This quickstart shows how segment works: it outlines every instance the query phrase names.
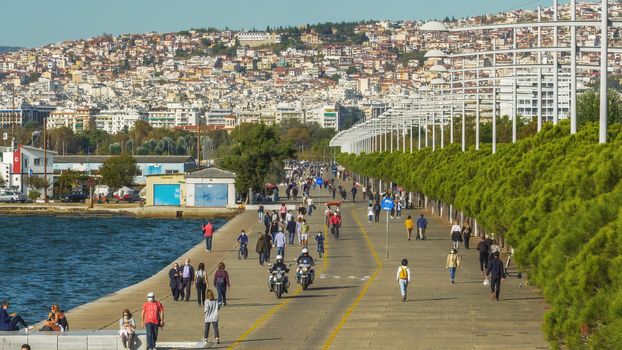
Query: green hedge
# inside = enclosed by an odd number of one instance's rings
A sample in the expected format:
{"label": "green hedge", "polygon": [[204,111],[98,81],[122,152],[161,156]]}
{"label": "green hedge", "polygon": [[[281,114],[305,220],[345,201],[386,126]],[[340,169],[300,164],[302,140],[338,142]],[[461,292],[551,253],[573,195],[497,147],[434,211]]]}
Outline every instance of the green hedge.
{"label": "green hedge", "polygon": [[397,183],[408,189],[454,205],[476,219],[487,231],[501,233],[514,248],[517,261],[529,273],[530,281],[540,287],[550,309],[546,312],[544,330],[552,346],[560,348],[619,349],[622,343],[622,256],[619,252],[622,247],[622,127],[617,123],[609,127],[608,144],[598,144],[598,125],[587,124],[575,135],[570,135],[567,122],[557,126],[546,125],[541,132],[516,143],[499,145],[497,153],[493,155],[489,145],[483,145],[480,151],[469,149],[463,153],[457,144],[432,152],[430,148],[412,153],[376,153],[358,156],[342,154],[338,161],[352,171],[367,176]]}

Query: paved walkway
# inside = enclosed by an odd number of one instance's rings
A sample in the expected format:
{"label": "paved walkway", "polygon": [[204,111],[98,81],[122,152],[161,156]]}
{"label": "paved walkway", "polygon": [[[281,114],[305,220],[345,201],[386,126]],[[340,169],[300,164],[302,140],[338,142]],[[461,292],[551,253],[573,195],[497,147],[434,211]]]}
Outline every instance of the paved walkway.
{"label": "paved walkway", "polygon": [[[519,287],[526,281],[511,277],[502,284],[501,302],[491,302],[489,290],[482,285],[475,250],[460,251],[464,258],[455,285],[450,284],[448,274],[444,267],[446,255],[451,247],[448,223],[431,217],[427,241],[406,241],[402,220],[390,220],[390,259],[384,258],[384,215],[379,223],[367,224],[365,202],[343,204],[344,221],[340,240],[328,239],[326,258],[318,261],[316,283],[303,293],[293,280],[290,294],[279,300],[267,290],[267,266],[260,267],[254,249],[258,231],[263,230],[254,211],[240,214],[215,233],[213,252],[207,253],[201,243],[176,261],[189,255],[194,266],[203,261],[210,272],[223,260],[231,277],[232,287],[228,294],[228,305],[222,309],[220,318],[221,344],[202,343],[202,310],[196,303],[196,294],[193,289],[191,302],[173,302],[168,287],[167,268],[150,279],[70,311],[68,316],[73,329],[116,329],[121,310],[127,307],[141,315],[139,311],[148,291],[154,291],[164,304],[166,325],[160,334],[160,345],[173,349],[193,347],[265,349],[269,348],[306,349],[326,348],[419,349],[484,349],[502,346],[508,349],[528,349],[547,348],[540,328],[545,304],[532,287]],[[409,258],[414,280],[407,302],[402,304],[395,276],[401,257]],[[250,233],[249,260],[238,260],[235,239],[242,228]],[[313,233],[323,228],[323,205],[317,205],[318,210],[308,219]],[[300,247],[286,248],[286,261],[292,262],[300,252]],[[419,215],[420,210],[404,212]]]}

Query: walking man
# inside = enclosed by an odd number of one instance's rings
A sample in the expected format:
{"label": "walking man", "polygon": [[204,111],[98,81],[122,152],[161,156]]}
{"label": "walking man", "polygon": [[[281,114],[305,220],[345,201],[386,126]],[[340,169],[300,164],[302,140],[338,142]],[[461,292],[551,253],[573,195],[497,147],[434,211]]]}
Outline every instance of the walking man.
{"label": "walking man", "polygon": [[480,241],[477,246],[476,249],[478,250],[479,254],[480,270],[482,275],[484,275],[484,268],[488,269],[489,253],[488,255],[489,248],[488,244],[484,239],[484,237],[480,237]]}
{"label": "walking man", "polygon": [[277,249],[277,255],[280,255],[284,257],[285,246],[286,244],[286,239],[284,234],[280,229],[275,236],[274,243],[273,241],[274,247],[278,248]]}
{"label": "walking man", "polygon": [[486,276],[490,278],[491,296],[491,300],[499,301],[499,298],[501,282],[505,277],[505,273],[503,264],[499,258],[499,252],[495,252],[489,264],[488,268],[486,272]]}
{"label": "walking man", "polygon": [[397,274],[397,280],[399,284],[402,298],[402,301],[405,302],[407,295],[407,288],[410,283],[411,279],[411,274],[410,270],[407,265],[408,265],[408,259],[402,259],[401,266],[398,267]]}
{"label": "walking man", "polygon": [[185,301],[188,302],[190,298],[191,288],[195,273],[194,269],[192,265],[190,265],[190,259],[186,258],[184,264],[182,268],[182,292],[185,297]]}
{"label": "walking man", "polygon": [[158,328],[164,326],[164,309],[162,305],[159,301],[155,301],[155,296],[153,292],[147,294],[147,302],[144,303],[142,307],[142,325],[146,328],[147,338],[147,350],[156,350],[156,345],[158,333]]}
{"label": "walking man", "polygon": [[169,285],[174,301],[178,301],[179,296],[181,287],[181,277],[179,267],[177,263],[174,263],[168,274],[169,276]]}
{"label": "walking man", "polygon": [[417,227],[418,231],[417,238],[415,239],[420,240],[418,239],[425,240],[426,238],[425,232],[427,225],[427,220],[422,213],[420,217],[417,221]]}
{"label": "walking man", "polygon": [[202,226],[203,234],[205,238],[206,248],[206,252],[211,252],[212,245],[213,231],[213,227],[210,219],[207,224]]}
{"label": "walking man", "polygon": [[381,205],[380,205],[378,200],[377,199],[373,207],[374,215],[374,220],[375,222],[379,222],[379,217],[381,210]]}

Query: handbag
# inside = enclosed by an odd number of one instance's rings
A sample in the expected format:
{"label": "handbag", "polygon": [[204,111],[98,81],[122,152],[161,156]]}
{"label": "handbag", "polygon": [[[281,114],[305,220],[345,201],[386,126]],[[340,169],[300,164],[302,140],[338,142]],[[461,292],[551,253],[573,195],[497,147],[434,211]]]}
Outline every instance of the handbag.
{"label": "handbag", "polygon": [[488,277],[486,277],[483,282],[484,287],[485,286],[489,286],[490,285],[490,281]]}

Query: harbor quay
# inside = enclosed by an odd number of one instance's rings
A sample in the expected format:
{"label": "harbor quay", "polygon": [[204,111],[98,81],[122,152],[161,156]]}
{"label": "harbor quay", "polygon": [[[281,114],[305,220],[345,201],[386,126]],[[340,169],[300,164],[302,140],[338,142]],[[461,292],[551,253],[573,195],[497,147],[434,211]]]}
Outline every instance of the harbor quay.
{"label": "harbor quay", "polygon": [[[489,287],[483,286],[475,249],[460,250],[462,261],[454,284],[450,283],[444,260],[451,248],[450,223],[420,208],[404,210],[401,219],[389,219],[389,257],[385,256],[385,218],[383,212],[378,223],[367,221],[367,201],[345,202],[340,206],[343,221],[339,239],[334,239],[325,225],[324,203],[330,199],[326,190],[322,190],[315,198],[316,212],[306,216],[312,234],[321,231],[327,236],[324,258],[316,256],[313,241],[309,245],[311,254],[316,258],[316,281],[305,292],[296,284],[290,271],[292,282],[289,293],[278,299],[268,291],[268,265],[260,266],[254,249],[259,232],[265,230],[255,211],[250,209],[239,214],[214,233],[213,250],[207,253],[203,241],[175,260],[180,264],[188,257],[195,268],[202,261],[208,273],[209,288],[213,290],[213,274],[219,263],[224,263],[231,279],[227,305],[221,308],[219,314],[220,344],[203,341],[203,308],[198,305],[193,286],[190,301],[174,301],[169,288],[168,272],[170,265],[144,281],[68,311],[66,315],[71,325],[71,332],[92,331],[112,332],[119,329],[118,322],[124,308],[133,312],[141,333],[140,318],[141,307],[150,291],[163,303],[165,326],[159,330],[158,349],[221,348],[265,349],[270,348],[304,349],[351,348],[382,349],[490,349],[502,346],[508,349],[547,349],[541,326],[546,306],[541,295],[513,272],[502,284],[502,294],[499,302],[491,301]],[[407,240],[404,225],[406,215],[417,217],[422,214],[428,218],[427,241]],[[395,272],[403,258],[407,259],[413,276],[405,303],[401,298]],[[250,236],[248,259],[238,259],[236,239],[242,229]],[[292,265],[302,248],[296,243],[285,248],[285,262]],[[295,210],[301,203],[285,202],[289,209]],[[272,251],[272,263],[276,254]]]}

